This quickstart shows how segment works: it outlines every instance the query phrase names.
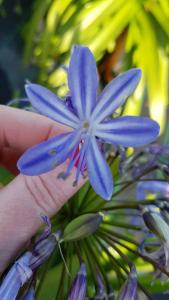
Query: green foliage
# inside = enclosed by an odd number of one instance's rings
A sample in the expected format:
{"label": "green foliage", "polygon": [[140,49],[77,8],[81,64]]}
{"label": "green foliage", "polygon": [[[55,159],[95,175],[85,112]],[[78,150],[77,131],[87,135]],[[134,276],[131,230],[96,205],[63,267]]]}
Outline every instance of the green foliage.
{"label": "green foliage", "polygon": [[[63,64],[67,64],[68,57],[70,50],[75,43],[84,44],[91,48],[99,64],[103,59],[106,65],[106,55],[111,59],[108,60],[110,72],[112,77],[113,72],[119,72],[130,67],[135,66],[141,67],[143,71],[143,77],[142,82],[137,90],[133,99],[133,105],[126,106],[125,111],[126,115],[132,108],[133,114],[139,114],[148,97],[149,111],[151,117],[159,121],[163,131],[166,120],[166,108],[168,104],[167,86],[168,66],[168,47],[169,28],[168,24],[169,12],[167,1],[139,0],[140,1],[131,0],[127,1],[123,0],[81,0],[77,1],[65,0],[60,1],[56,0],[52,1],[48,0],[42,2],[35,0],[32,10],[32,15],[25,27],[23,31],[23,36],[25,40],[25,50],[24,59],[27,64],[32,58],[39,67],[39,82],[49,86],[64,96],[67,92],[66,81],[66,77],[63,70],[58,68]],[[107,82],[111,79],[108,75]]]}

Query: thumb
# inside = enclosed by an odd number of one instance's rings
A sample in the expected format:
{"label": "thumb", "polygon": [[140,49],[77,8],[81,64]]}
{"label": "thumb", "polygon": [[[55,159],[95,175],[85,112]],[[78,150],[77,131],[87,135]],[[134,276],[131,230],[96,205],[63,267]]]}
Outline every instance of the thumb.
{"label": "thumb", "polygon": [[64,204],[80,187],[84,182],[83,178],[75,188],[72,184],[75,174],[75,170],[73,170],[69,177],[65,180],[56,178],[58,174],[65,171],[67,163],[64,163],[56,169],[46,174],[39,176],[27,176],[19,175],[7,186],[0,190],[0,264],[0,273],[4,270],[14,256],[18,255],[18,252],[34,234],[41,225],[42,221],[40,216],[45,214],[50,217],[56,213]]}

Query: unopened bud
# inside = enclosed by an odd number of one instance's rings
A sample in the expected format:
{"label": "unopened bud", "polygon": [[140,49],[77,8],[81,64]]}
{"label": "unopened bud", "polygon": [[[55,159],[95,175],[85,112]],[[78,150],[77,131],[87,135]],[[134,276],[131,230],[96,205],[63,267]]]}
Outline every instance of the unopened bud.
{"label": "unopened bud", "polygon": [[168,225],[162,217],[160,213],[159,212],[151,211],[146,208],[142,208],[142,215],[145,223],[148,228],[158,237],[169,246],[169,227]]}
{"label": "unopened bud", "polygon": [[84,300],[86,296],[87,281],[86,280],[86,267],[84,263],[82,263],[79,271],[76,277],[73,282],[68,298],[68,300]]}
{"label": "unopened bud", "polygon": [[92,213],[88,214],[85,214],[78,217],[71,221],[66,227],[63,233],[62,240],[61,238],[60,242],[65,241],[79,240],[84,238],[94,233],[98,228],[103,219],[103,216],[105,216],[101,213]]}
{"label": "unopened bud", "polygon": [[38,267],[49,258],[49,257],[54,250],[57,243],[59,239],[60,235],[60,229],[56,234],[52,234],[47,238],[43,240],[40,240],[35,246],[32,252],[32,256],[30,260],[30,267],[33,271],[34,270]]}
{"label": "unopened bud", "polygon": [[130,272],[128,279],[126,281],[122,287],[122,288],[119,295],[118,300],[135,300],[137,296],[137,277],[136,270],[134,266],[132,266]]}

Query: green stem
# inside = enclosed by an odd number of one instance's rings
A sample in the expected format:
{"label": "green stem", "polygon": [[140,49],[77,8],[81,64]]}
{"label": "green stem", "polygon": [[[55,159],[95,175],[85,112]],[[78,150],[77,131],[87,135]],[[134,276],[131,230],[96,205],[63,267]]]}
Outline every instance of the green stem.
{"label": "green stem", "polygon": [[113,220],[109,221],[105,221],[101,224],[106,225],[107,225],[115,227],[125,228],[131,230],[142,231],[142,228],[139,226],[126,223],[118,222],[117,220],[117,222]]}
{"label": "green stem", "polygon": [[[109,239],[106,238],[105,240],[107,240],[108,244],[110,243],[111,245],[115,250],[126,262],[130,267],[132,264],[131,260],[123,253],[122,252],[118,247],[116,247],[115,243],[112,243],[112,242],[109,237]],[[153,300],[153,299],[149,292],[143,287],[139,281],[138,280],[138,285],[140,288],[142,290],[149,300]],[[129,274],[128,270],[125,270],[127,274]]]}
{"label": "green stem", "polygon": [[114,236],[118,238],[128,242],[135,245],[135,246],[139,246],[139,243],[136,241],[128,237],[127,236],[112,230],[112,229],[105,228],[104,224],[101,224],[98,230],[99,231],[104,230],[102,231],[106,232],[112,236]]}
{"label": "green stem", "polygon": [[126,269],[124,265],[123,265],[115,258],[114,257],[110,252],[106,246],[104,244],[102,238],[101,238],[97,236],[96,239],[100,244],[104,251],[111,260],[114,268],[117,275],[117,278],[123,278],[124,281],[125,278],[122,272],[121,273],[121,269],[125,271],[126,273]]}
{"label": "green stem", "polygon": [[36,289],[36,298],[37,300],[39,296],[42,288],[43,286],[44,281],[46,277],[47,273],[50,268],[50,267],[56,256],[56,251],[57,253],[58,249],[55,249],[54,252],[53,252],[44,266],[44,269],[43,269],[41,274],[40,275],[39,283]]}
{"label": "green stem", "polygon": [[131,248],[114,237],[112,237],[112,235],[108,233],[104,230],[101,230],[102,234],[107,236],[113,241],[126,249],[132,253],[137,257],[140,257],[150,263],[156,268],[157,268],[162,272],[166,274],[168,276],[169,276],[169,272],[167,271],[162,267],[155,261],[153,260],[149,257],[145,255],[138,251]]}

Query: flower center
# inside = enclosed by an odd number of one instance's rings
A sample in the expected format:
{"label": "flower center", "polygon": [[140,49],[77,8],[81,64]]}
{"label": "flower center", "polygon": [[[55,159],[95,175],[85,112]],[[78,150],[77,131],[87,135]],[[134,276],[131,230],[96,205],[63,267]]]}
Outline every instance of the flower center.
{"label": "flower center", "polygon": [[91,124],[87,121],[86,120],[83,124],[83,128],[87,130],[89,129],[90,125]]}

